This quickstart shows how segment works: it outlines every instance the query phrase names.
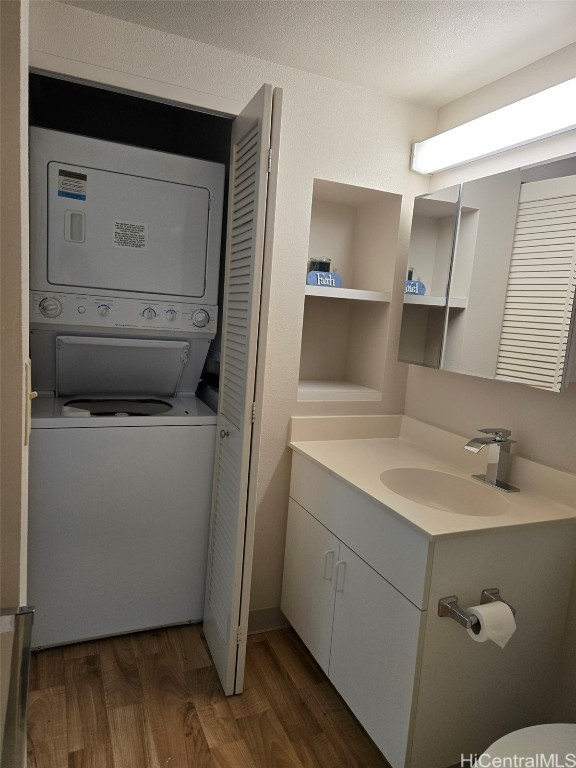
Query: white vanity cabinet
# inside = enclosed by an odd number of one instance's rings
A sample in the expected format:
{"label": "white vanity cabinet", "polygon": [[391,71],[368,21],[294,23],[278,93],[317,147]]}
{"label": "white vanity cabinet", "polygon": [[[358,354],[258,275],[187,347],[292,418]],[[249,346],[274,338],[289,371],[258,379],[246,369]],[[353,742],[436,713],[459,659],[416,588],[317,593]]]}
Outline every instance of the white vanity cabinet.
{"label": "white vanity cabinet", "polygon": [[[293,458],[281,609],[314,657],[393,768],[447,768],[458,763],[462,755],[481,754],[495,739],[512,730],[552,719],[552,700],[567,611],[576,551],[576,526],[569,520],[553,524],[512,526],[440,537],[429,536],[373,498],[314,461],[294,451]],[[475,643],[455,621],[438,616],[438,599],[456,594],[463,608],[479,603],[482,590],[496,587],[517,610],[517,631],[504,650],[491,643]]]}
{"label": "white vanity cabinet", "polygon": [[[290,499],[282,604],[282,610],[319,664],[378,746],[395,765],[403,765],[406,753],[422,612],[295,501]],[[382,728],[383,720],[389,726],[385,732]]]}
{"label": "white vanity cabinet", "polygon": [[[289,508],[281,609],[310,651],[373,740],[395,768],[406,765],[414,688],[423,615],[421,607],[427,571],[428,543],[425,538],[383,513],[382,509],[343,485],[338,484],[336,497],[332,496],[335,479],[295,453]],[[415,604],[393,585],[394,577],[420,605]]]}

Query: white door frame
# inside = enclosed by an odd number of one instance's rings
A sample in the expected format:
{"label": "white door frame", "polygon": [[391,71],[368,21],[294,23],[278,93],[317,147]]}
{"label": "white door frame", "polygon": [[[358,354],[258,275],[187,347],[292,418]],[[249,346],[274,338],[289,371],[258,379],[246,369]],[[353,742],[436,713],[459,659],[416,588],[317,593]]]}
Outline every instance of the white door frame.
{"label": "white door frame", "polygon": [[0,605],[5,608],[26,604],[27,463],[28,459],[26,414],[26,362],[28,355],[28,13],[28,3],[15,0],[0,3],[1,76],[0,85],[0,143],[2,182],[0,189],[0,403],[0,478]]}
{"label": "white door frame", "polygon": [[[28,10],[28,2],[14,0],[0,3],[0,168],[2,182],[0,186],[0,518],[0,608],[5,610],[26,605],[27,530],[28,431],[27,414],[27,374],[25,366],[28,355]],[[0,633],[0,722],[3,730],[9,684],[12,635]]]}

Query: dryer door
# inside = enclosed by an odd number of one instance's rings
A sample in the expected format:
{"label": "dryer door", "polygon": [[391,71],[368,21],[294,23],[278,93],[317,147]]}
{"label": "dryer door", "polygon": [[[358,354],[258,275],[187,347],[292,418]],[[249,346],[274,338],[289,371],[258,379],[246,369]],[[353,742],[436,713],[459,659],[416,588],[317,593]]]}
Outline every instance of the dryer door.
{"label": "dryer door", "polygon": [[94,288],[107,292],[116,290],[139,294],[181,295],[202,300],[205,294],[208,227],[210,191],[205,188],[139,176],[52,162],[48,166],[48,282],[53,285],[80,288]]}
{"label": "dryer door", "polygon": [[222,164],[40,128],[30,128],[31,259],[31,290],[108,296],[169,297],[176,300],[217,304],[225,168]]}

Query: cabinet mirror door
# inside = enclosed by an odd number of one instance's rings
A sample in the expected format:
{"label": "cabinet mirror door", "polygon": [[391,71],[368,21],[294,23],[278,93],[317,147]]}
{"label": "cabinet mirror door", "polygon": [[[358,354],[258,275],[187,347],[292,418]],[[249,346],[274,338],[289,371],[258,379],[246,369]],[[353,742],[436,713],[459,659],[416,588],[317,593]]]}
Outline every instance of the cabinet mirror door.
{"label": "cabinet mirror door", "polygon": [[576,279],[576,157],[561,160],[482,178],[416,198],[410,244],[408,269],[399,354],[400,360],[459,373],[534,386],[558,392],[576,378],[576,344],[572,344]]}
{"label": "cabinet mirror door", "polygon": [[496,368],[515,228],[522,172],[516,170],[464,183],[461,190],[457,239],[453,257],[441,369],[483,377],[495,378]]}
{"label": "cabinet mirror door", "polygon": [[459,185],[418,197],[415,201],[410,243],[406,287],[403,310],[399,354],[399,360],[437,368],[441,361],[451,265],[457,227],[460,187]]}

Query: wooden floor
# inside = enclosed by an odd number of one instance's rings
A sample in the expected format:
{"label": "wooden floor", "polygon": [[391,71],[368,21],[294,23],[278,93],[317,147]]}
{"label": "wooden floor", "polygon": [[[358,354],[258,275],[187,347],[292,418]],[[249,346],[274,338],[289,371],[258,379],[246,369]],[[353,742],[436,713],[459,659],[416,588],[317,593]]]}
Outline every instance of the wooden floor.
{"label": "wooden floor", "polygon": [[344,704],[292,630],[282,630],[249,637],[244,694],[225,698],[206,648],[199,625],[136,634],[41,651],[32,657],[28,728],[28,768],[390,768]]}

